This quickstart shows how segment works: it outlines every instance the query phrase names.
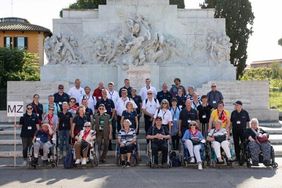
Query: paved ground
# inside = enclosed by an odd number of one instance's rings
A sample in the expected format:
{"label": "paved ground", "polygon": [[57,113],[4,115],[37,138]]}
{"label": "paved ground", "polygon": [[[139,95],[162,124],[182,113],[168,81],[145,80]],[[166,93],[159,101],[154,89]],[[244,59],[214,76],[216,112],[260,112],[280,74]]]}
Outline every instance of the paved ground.
{"label": "paved ground", "polygon": [[[61,168],[51,169],[36,169],[12,168],[4,167],[0,168],[0,187],[15,188],[41,188],[45,187],[52,188],[73,188],[96,188],[125,187],[129,188],[134,187],[135,188],[141,187],[182,188],[199,188],[203,187],[206,188],[210,187],[217,188],[227,188],[232,187],[247,188],[251,187],[258,188],[282,188],[282,166],[275,170],[269,168],[267,169],[262,167],[254,169],[240,168],[236,167],[231,169],[221,168],[223,169],[205,169],[201,172],[195,169],[182,167],[169,169],[150,169],[145,166],[128,168],[124,169],[112,166],[110,167],[100,167],[92,169],[76,169],[66,170]],[[282,158],[276,160],[282,165]]]}

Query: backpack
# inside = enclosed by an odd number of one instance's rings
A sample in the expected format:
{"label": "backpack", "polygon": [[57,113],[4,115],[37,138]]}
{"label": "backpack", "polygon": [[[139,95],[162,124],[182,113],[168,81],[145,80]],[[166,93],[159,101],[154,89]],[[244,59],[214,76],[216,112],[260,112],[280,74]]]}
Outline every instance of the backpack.
{"label": "backpack", "polygon": [[[145,106],[147,104],[148,100],[149,99],[145,99]],[[157,100],[158,99],[154,98],[155,103],[157,104]]]}
{"label": "backpack", "polygon": [[172,166],[173,167],[177,167],[181,166],[181,162],[178,155],[177,155],[175,151],[172,151],[170,154],[170,159]]}
{"label": "backpack", "polygon": [[70,169],[74,167],[74,163],[73,158],[73,156],[74,158],[73,153],[71,149],[65,157],[64,160],[64,168],[66,169]]}

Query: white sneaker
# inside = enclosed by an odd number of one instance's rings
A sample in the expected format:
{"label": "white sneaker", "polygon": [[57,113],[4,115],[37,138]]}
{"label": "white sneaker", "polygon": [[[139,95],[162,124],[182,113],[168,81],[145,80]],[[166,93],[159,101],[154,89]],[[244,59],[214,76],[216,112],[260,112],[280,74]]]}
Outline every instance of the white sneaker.
{"label": "white sneaker", "polygon": [[198,164],[198,170],[203,170],[202,163],[200,161]]}
{"label": "white sneaker", "polygon": [[195,163],[195,161],[194,157],[195,156],[191,157],[190,162],[191,163]]}
{"label": "white sneaker", "polygon": [[81,163],[82,165],[86,165],[87,161],[87,159],[85,158],[83,158]]}
{"label": "white sneaker", "polygon": [[27,161],[25,159],[22,164],[22,166],[27,166]]}
{"label": "white sneaker", "polygon": [[80,159],[76,159],[75,164],[80,164],[81,160]]}

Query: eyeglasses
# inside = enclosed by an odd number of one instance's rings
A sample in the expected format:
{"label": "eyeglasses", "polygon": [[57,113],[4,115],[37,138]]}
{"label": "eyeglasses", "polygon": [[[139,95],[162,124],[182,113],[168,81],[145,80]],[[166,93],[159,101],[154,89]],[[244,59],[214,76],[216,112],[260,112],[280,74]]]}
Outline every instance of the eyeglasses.
{"label": "eyeglasses", "polygon": [[104,110],[104,108],[102,107],[100,108],[97,109],[99,110]]}
{"label": "eyeglasses", "polygon": [[217,86],[211,86],[213,88]]}
{"label": "eyeglasses", "polygon": [[196,124],[192,124],[189,126],[196,126]]}
{"label": "eyeglasses", "polygon": [[32,110],[34,108],[28,107],[27,110]]}
{"label": "eyeglasses", "polygon": [[86,127],[92,127],[90,126],[83,126]]}
{"label": "eyeglasses", "polygon": [[61,89],[65,89],[63,88],[58,88]]}
{"label": "eyeglasses", "polygon": [[54,111],[54,109],[49,109],[50,111]]}
{"label": "eyeglasses", "polygon": [[72,100],[69,102],[74,103],[77,101]]}
{"label": "eyeglasses", "polygon": [[152,95],[152,93],[147,93],[148,95]]}

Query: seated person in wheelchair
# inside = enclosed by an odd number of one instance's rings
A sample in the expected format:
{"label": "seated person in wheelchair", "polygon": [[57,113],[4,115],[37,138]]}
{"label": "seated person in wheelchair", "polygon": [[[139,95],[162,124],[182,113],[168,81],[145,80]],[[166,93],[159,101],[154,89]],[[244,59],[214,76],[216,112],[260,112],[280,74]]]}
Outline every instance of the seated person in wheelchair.
{"label": "seated person in wheelchair", "polygon": [[230,144],[228,140],[229,139],[228,134],[225,128],[222,128],[222,122],[221,120],[217,120],[216,122],[215,120],[215,127],[209,131],[208,135],[207,140],[211,142],[211,147],[213,148],[216,155],[217,159],[219,163],[223,163],[223,160],[221,156],[221,146],[224,151],[228,160],[228,161],[232,162],[231,154],[229,146]]}
{"label": "seated person in wheelchair", "polygon": [[152,165],[154,166],[158,165],[158,151],[161,151],[162,153],[162,165],[165,166],[167,165],[168,146],[168,141],[170,138],[168,127],[162,126],[162,118],[158,116],[155,120],[155,126],[150,127],[147,134],[146,139],[151,140],[151,146],[153,158],[153,162]]}
{"label": "seated person in wheelchair", "polygon": [[[205,140],[201,132],[201,131],[198,130],[198,125],[196,121],[191,121],[190,126],[190,128],[186,130],[182,139],[182,140],[184,143],[186,148],[188,149],[191,160],[189,161],[192,163],[194,163],[196,158],[198,165],[198,169],[201,170],[202,170],[202,163],[200,151],[201,148],[203,143],[205,143]],[[194,157],[195,155],[195,159]]]}
{"label": "seated person in wheelchair", "polygon": [[252,161],[252,165],[257,166],[258,166],[259,160],[259,156],[261,152],[263,155],[263,162],[265,166],[269,166],[270,165],[271,151],[271,145],[268,140],[269,135],[263,130],[260,128],[259,127],[259,123],[257,118],[253,118],[250,122],[250,125],[251,127],[247,129],[245,134],[247,139],[248,139],[248,148],[250,149],[250,153]]}
{"label": "seated person in wheelchair", "polygon": [[[91,130],[91,123],[89,122],[85,122],[84,125],[84,129],[80,131],[78,135],[75,137],[76,141],[74,145],[76,159],[75,164],[79,164],[86,165],[87,161],[87,158],[91,147],[93,147],[93,143],[96,137],[96,132],[93,130]],[[81,155],[82,153],[82,156]],[[82,158],[82,161],[81,159]]]}
{"label": "seated person in wheelchair", "polygon": [[[122,128],[119,132],[118,137],[118,143],[120,148],[121,160],[121,165],[124,166],[130,167],[130,165],[131,155],[136,146],[136,133],[134,129],[132,128],[130,128],[131,122],[129,119],[127,119],[123,121]],[[125,164],[125,159],[127,155],[127,161]]]}
{"label": "seated person in wheelchair", "polygon": [[46,165],[48,164],[48,155],[50,151],[51,146],[52,148],[51,139],[54,132],[48,123],[44,123],[41,125],[41,129],[38,130],[34,138],[34,164],[37,165],[38,163],[39,150],[42,149],[43,149],[43,157],[42,155],[43,164]]}

